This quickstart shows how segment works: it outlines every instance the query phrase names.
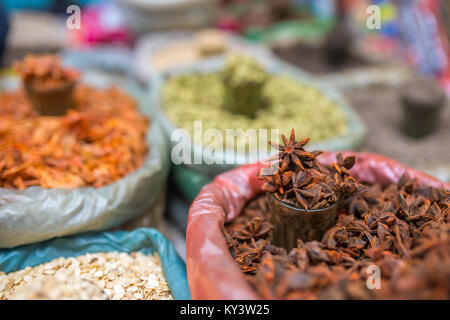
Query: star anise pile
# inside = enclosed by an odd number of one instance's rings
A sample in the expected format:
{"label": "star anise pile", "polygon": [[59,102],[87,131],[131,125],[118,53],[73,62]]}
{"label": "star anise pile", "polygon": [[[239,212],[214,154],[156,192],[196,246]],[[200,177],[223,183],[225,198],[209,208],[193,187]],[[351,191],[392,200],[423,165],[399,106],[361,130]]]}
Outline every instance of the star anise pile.
{"label": "star anise pile", "polygon": [[[234,222],[226,226],[224,232],[230,251],[252,286],[262,298],[271,299],[450,299],[450,190],[419,186],[416,180],[409,180],[404,176],[399,182],[383,189],[378,185],[368,186],[363,194],[349,197],[340,210],[337,225],[328,230],[321,241],[303,242],[299,239],[297,247],[288,252],[284,249],[270,245],[270,216],[264,195],[252,200]],[[380,269],[380,286],[370,290],[367,284],[373,274],[374,266]],[[245,232],[254,221],[261,227],[252,229],[254,237]],[[244,232],[248,237],[240,236]]]}
{"label": "star anise pile", "polygon": [[263,190],[271,193],[278,199],[287,204],[303,209],[319,209],[328,207],[340,201],[347,195],[363,192],[363,188],[355,180],[351,175],[349,171],[355,163],[355,156],[343,157],[341,153],[337,155],[337,162],[327,167],[320,164],[316,158],[322,151],[307,152],[304,147],[309,141],[308,137],[299,142],[295,141],[295,132],[292,128],[289,141],[285,135],[282,136],[284,146],[273,142],[269,142],[272,146],[279,150],[277,154],[267,160],[272,164],[267,168],[263,168],[259,174],[260,179],[264,179]]}

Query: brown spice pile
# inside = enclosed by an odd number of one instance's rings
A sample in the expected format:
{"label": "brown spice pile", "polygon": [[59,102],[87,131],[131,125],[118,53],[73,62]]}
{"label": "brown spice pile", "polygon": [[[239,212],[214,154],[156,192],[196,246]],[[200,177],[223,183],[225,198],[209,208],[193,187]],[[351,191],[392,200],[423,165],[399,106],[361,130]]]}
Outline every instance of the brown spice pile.
{"label": "brown spice pile", "polygon": [[0,300],[17,299],[81,299],[85,300],[100,299],[125,300],[169,300],[173,299],[163,273],[160,259],[157,254],[147,256],[139,252],[125,253],[110,252],[102,253],[88,254],[74,258],[59,258],[47,263],[32,268],[28,267],[22,270],[5,275],[0,272]]}
{"label": "brown spice pile", "polygon": [[401,102],[399,98],[400,88],[396,86],[382,85],[374,85],[365,87],[349,89],[344,92],[346,97],[361,117],[367,127],[367,133],[364,145],[364,150],[382,154],[394,159],[404,164],[435,176],[444,181],[450,182],[450,154],[447,147],[443,147],[442,141],[448,141],[450,134],[450,100],[441,111],[436,131],[420,139],[412,139],[404,134],[400,129],[403,116]]}
{"label": "brown spice pile", "polygon": [[[419,186],[416,180],[410,180],[403,177],[398,183],[383,189],[378,185],[368,186],[366,193],[350,197],[341,208],[336,226],[328,230],[321,242],[313,241],[304,243],[299,238],[297,247],[288,253],[283,249],[270,244],[271,225],[266,196],[260,196],[250,201],[236,220],[224,228],[225,239],[233,257],[246,275],[249,282],[262,298],[271,299],[450,299],[450,191],[428,187]],[[370,278],[373,274],[373,266],[379,267],[381,272],[380,289],[369,289],[367,282],[377,284]]]}
{"label": "brown spice pile", "polygon": [[64,117],[38,117],[35,113],[22,90],[0,93],[0,103],[2,107],[0,113],[0,187],[15,189],[22,189],[32,186],[40,186],[46,188],[74,188],[88,186],[100,187],[114,182],[140,167],[147,153],[146,133],[149,125],[148,119],[140,114],[133,98],[124,92],[114,87],[102,91],[82,84],[75,88],[74,97],[77,110],[71,110]]}
{"label": "brown spice pile", "polygon": [[320,75],[356,69],[371,66],[371,62],[360,56],[350,53],[346,54],[346,59],[340,63],[334,64],[327,61],[326,51],[324,50],[323,45],[305,43],[301,42],[299,42],[292,44],[278,44],[272,48],[274,54],[283,60],[314,74]]}

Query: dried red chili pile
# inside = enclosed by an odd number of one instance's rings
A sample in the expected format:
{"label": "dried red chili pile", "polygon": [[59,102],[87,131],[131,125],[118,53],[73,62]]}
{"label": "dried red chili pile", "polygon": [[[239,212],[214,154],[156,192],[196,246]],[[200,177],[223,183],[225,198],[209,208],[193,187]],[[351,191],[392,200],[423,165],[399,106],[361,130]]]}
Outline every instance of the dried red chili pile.
{"label": "dried red chili pile", "polygon": [[[270,245],[270,234],[272,229],[266,195],[260,196],[250,201],[243,210],[240,216],[224,228],[224,235],[231,254],[246,275],[249,282],[262,298],[271,299],[450,299],[450,190],[419,186],[416,180],[412,180],[402,177],[399,182],[383,189],[378,185],[367,186],[367,190],[362,195],[354,195],[347,199],[340,210],[337,225],[328,230],[321,242],[313,241],[304,243],[299,238],[297,247],[288,252],[284,249]],[[370,277],[374,275],[374,266],[379,267],[381,277],[379,289],[369,289],[367,281],[376,287],[376,280]]]}
{"label": "dried red chili pile", "polygon": [[[74,92],[76,110],[71,110],[63,117],[49,117],[37,116],[23,90],[0,93],[0,188],[22,189],[32,186],[40,186],[46,188],[74,188],[88,186],[101,187],[116,181],[141,166],[148,151],[146,136],[149,123],[148,119],[140,114],[133,98],[126,93],[114,87],[102,90],[83,85],[77,85]],[[51,78],[60,79],[60,75],[54,74],[47,69],[54,65],[49,61],[48,66],[44,64],[42,74]],[[34,70],[37,66],[32,64],[28,66],[26,59],[23,64],[33,71],[22,71],[26,74],[42,73]]]}
{"label": "dried red chili pile", "polygon": [[262,190],[272,193],[279,200],[289,205],[304,209],[319,209],[328,207],[342,200],[349,195],[363,192],[363,187],[357,183],[348,170],[352,168],[355,163],[355,156],[349,156],[345,158],[340,154],[337,155],[337,162],[327,167],[320,164],[315,158],[323,152],[319,151],[308,152],[303,147],[311,140],[307,137],[298,143],[295,139],[295,132],[292,128],[289,140],[282,134],[283,146],[273,142],[269,142],[280,152],[267,160],[276,164],[260,170],[259,177],[265,180]]}

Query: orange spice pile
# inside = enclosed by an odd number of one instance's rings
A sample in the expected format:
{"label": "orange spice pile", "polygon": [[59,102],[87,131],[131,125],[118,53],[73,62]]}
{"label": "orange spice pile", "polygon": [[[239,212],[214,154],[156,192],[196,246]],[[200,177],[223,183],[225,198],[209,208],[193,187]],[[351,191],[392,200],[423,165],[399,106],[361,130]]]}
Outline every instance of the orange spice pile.
{"label": "orange spice pile", "polygon": [[148,151],[146,136],[149,120],[140,114],[133,98],[124,92],[114,87],[102,90],[79,84],[75,89],[74,95],[76,110],[71,110],[63,117],[46,117],[37,115],[23,90],[0,93],[0,187],[20,190],[32,186],[40,186],[44,188],[75,188],[87,186],[100,187],[114,182],[137,169],[141,166]]}

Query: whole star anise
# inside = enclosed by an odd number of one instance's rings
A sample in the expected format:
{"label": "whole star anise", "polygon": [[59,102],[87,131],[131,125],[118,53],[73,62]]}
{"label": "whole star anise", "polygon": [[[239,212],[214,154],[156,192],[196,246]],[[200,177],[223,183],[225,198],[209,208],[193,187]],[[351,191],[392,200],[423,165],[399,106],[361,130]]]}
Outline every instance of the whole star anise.
{"label": "whole star anise", "polygon": [[270,176],[266,176],[263,178],[267,181],[263,184],[262,188],[264,191],[273,192],[271,193],[277,192],[284,196],[285,192],[285,189],[288,185],[292,178],[292,172],[288,171],[289,172],[281,172],[283,173],[277,172],[274,173]]}
{"label": "whole star anise", "polygon": [[287,138],[283,133],[282,138],[284,146],[271,141],[268,142],[274,147],[279,150],[279,153],[268,159],[268,161],[281,160],[281,171],[285,171],[292,162],[297,166],[304,171],[305,169],[301,161],[311,161],[315,159],[316,155],[312,153],[305,151],[303,147],[309,142],[310,138],[306,138],[299,142],[295,142],[295,132],[292,128],[289,140]]}
{"label": "whole star anise", "polygon": [[321,191],[316,188],[314,189],[316,177],[313,177],[304,171],[297,173],[293,173],[292,178],[292,188],[287,192],[293,192],[298,202],[304,209],[308,209],[309,207],[308,203],[305,197],[310,198],[315,198],[319,195],[316,193]]}
{"label": "whole star anise", "polygon": [[[279,150],[278,154],[268,159],[270,166],[261,170],[259,175],[260,179],[266,179],[261,189],[270,193],[275,197],[284,203],[304,209],[320,209],[333,205],[348,195],[355,194],[364,190],[351,175],[349,171],[356,162],[355,156],[351,155],[344,158],[342,154],[338,154],[336,158],[336,162],[326,167],[320,164],[316,158],[323,151],[315,151],[311,152],[305,151],[304,147],[309,141],[308,137],[299,142],[295,141],[295,133],[293,128],[288,141],[285,135],[282,135],[284,146],[271,142],[269,143]],[[277,161],[274,165],[273,161]]]}
{"label": "whole star anise", "polygon": [[257,240],[265,236],[273,229],[273,225],[267,221],[265,221],[259,217],[255,217],[244,226],[233,233],[233,236],[241,241],[249,240],[253,238],[253,239]]}

